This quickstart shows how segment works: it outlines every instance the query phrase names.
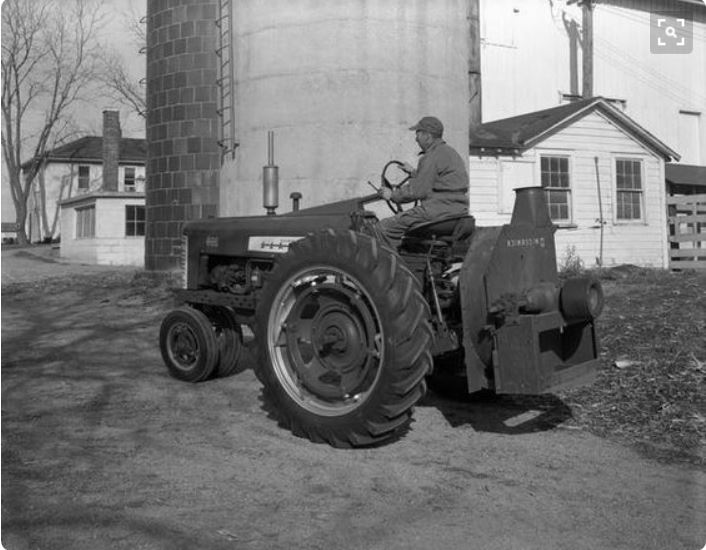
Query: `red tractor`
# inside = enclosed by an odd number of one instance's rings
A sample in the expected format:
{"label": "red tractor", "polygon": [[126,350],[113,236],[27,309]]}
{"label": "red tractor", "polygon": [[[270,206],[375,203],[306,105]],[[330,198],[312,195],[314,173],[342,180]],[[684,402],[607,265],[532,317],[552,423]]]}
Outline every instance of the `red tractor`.
{"label": "red tractor", "polygon": [[[560,281],[557,273],[553,226],[549,218],[542,188],[518,189],[511,223],[495,227],[476,227],[472,215],[451,217],[410,230],[396,251],[375,237],[376,216],[368,207],[379,199],[377,194],[275,216],[234,217],[188,222],[184,229],[184,287],[175,293],[181,305],[164,318],[160,333],[161,354],[172,376],[193,383],[236,370],[243,346],[241,326],[248,325],[255,335],[258,357],[255,373],[264,386],[264,399],[281,423],[295,434],[338,447],[372,446],[389,440],[407,429],[414,405],[425,395],[427,378],[444,381],[444,386],[471,392],[490,390],[500,394],[538,394],[551,392],[562,386],[589,381],[596,371],[598,348],[594,323],[604,304],[600,283],[587,277]],[[383,169],[383,184],[390,184]]]}

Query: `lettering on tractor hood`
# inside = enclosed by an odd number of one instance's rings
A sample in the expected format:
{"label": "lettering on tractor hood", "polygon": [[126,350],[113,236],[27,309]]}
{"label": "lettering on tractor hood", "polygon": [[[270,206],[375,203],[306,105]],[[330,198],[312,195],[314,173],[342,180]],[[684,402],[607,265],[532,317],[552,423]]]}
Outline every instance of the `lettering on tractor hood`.
{"label": "lettering on tractor hood", "polygon": [[263,251],[279,253],[285,253],[289,250],[289,245],[294,242],[304,237],[302,236],[250,236],[248,242],[248,251]]}

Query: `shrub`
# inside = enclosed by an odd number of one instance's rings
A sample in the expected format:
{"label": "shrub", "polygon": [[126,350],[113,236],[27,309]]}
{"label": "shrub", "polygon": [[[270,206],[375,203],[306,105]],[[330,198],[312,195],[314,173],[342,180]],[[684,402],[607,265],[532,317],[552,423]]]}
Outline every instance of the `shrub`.
{"label": "shrub", "polygon": [[565,248],[564,256],[562,258],[559,267],[559,274],[563,277],[577,276],[583,273],[585,269],[583,260],[577,255],[575,246],[572,245]]}

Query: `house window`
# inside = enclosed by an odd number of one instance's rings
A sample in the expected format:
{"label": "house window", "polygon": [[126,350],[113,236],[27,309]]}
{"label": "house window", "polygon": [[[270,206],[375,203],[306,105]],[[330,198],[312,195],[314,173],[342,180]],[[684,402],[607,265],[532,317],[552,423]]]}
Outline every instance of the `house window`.
{"label": "house window", "polygon": [[126,205],[126,236],[145,236],[145,206],[137,205]]}
{"label": "house window", "polygon": [[642,220],[642,203],[643,197],[642,174],[642,164],[640,160],[630,159],[616,159],[616,216],[619,221]]}
{"label": "house window", "polygon": [[124,177],[123,181],[124,185],[124,191],[135,191],[136,172],[134,167],[124,167]]}
{"label": "house window", "polygon": [[541,184],[544,189],[547,203],[552,221],[560,223],[566,223],[571,221],[570,211],[571,199],[571,195],[569,169],[569,158],[564,156],[541,156]]}
{"label": "house window", "polygon": [[88,206],[90,207],[76,208],[76,238],[91,238],[95,236],[95,206]]}
{"label": "house window", "polygon": [[90,166],[78,166],[78,190],[88,190],[90,182]]}

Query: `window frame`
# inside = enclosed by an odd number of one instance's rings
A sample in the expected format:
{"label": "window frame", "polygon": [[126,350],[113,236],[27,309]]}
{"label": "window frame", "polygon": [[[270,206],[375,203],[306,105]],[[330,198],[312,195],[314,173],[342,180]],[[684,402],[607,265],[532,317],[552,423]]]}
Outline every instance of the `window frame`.
{"label": "window frame", "polygon": [[[576,226],[573,208],[574,180],[574,156],[572,151],[562,150],[543,149],[536,151],[536,182],[545,192],[550,218],[553,224],[560,228],[575,228]],[[567,173],[568,177],[568,188],[553,187],[549,188],[542,185],[542,157],[559,158],[566,159],[568,163]],[[547,189],[555,191],[565,191],[567,195],[568,219],[556,219],[551,218],[551,209],[547,195]]]}
{"label": "window frame", "polygon": [[[75,208],[76,223],[75,224],[75,239],[91,239],[96,237],[96,208],[95,204],[90,204]],[[86,220],[84,215],[89,212],[93,213]]]}
{"label": "window frame", "polygon": [[[136,191],[137,173],[137,168],[134,166],[123,166],[123,189],[128,192]],[[132,171],[132,183],[128,184],[128,171]]]}
{"label": "window frame", "polygon": [[[82,191],[86,191],[90,190],[91,173],[90,166],[86,164],[82,164],[77,166],[77,190]],[[81,176],[81,169],[85,168],[87,172],[86,176]],[[82,181],[83,177],[85,182],[85,187],[81,185]]]}
{"label": "window frame", "polygon": [[[146,205],[127,204],[129,205],[125,205],[125,238],[144,238],[146,231]],[[136,214],[141,211],[142,213],[141,218]],[[131,210],[134,214],[131,218],[130,214]],[[140,234],[140,226],[142,231]]]}
{"label": "window frame", "polygon": [[[624,154],[614,153],[611,158],[612,180],[612,188],[611,192],[613,201],[613,222],[617,225],[646,224],[647,220],[645,206],[645,185],[646,165],[645,158],[641,156],[632,154]],[[618,189],[618,161],[625,161],[638,162],[640,169],[639,173],[640,179],[640,187],[639,191],[628,189]],[[619,193],[639,193],[639,198],[640,218],[619,218]]]}

